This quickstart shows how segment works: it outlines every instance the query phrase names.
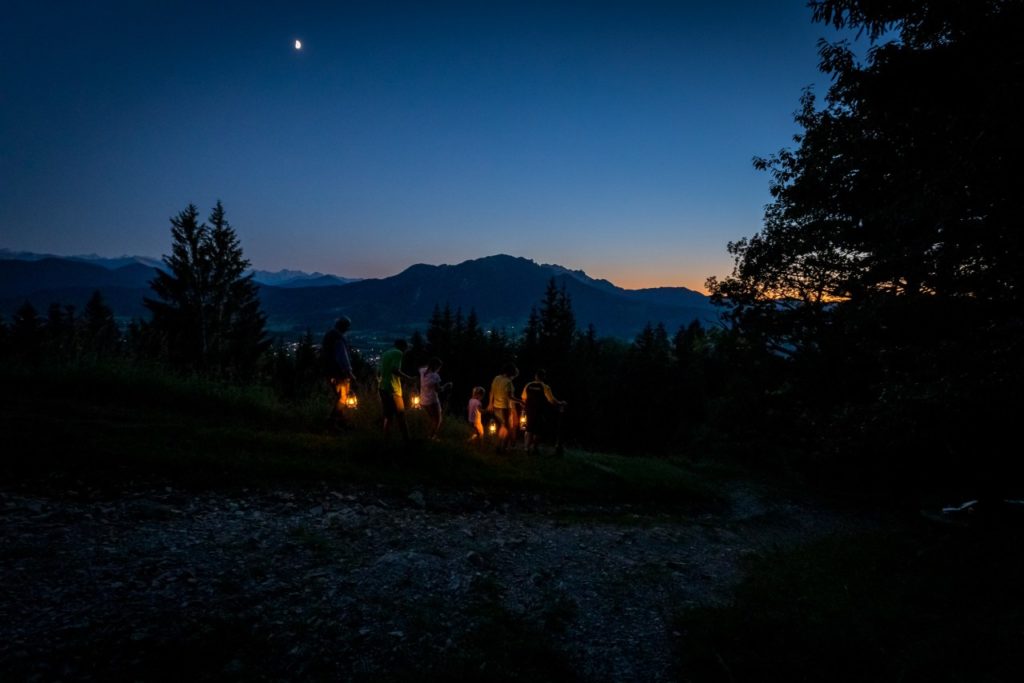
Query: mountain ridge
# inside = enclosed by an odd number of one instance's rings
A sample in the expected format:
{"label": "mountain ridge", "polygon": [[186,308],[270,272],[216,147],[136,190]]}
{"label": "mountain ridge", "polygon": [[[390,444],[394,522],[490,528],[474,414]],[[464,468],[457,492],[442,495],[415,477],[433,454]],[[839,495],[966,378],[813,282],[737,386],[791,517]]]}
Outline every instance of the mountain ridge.
{"label": "mountain ridge", "polygon": [[[680,286],[629,290],[554,264],[539,264],[527,258],[500,254],[449,265],[413,264],[393,276],[336,284],[323,279],[307,283],[282,280],[279,286],[260,284],[260,297],[272,330],[291,334],[326,328],[334,318],[344,313],[365,330],[405,332],[425,326],[435,306],[448,306],[467,314],[473,309],[484,327],[517,331],[524,325],[532,308],[538,307],[551,278],[570,295],[580,328],[593,324],[599,334],[631,338],[648,323],[662,322],[671,328],[697,320],[713,322],[718,314],[704,295]],[[26,298],[42,311],[52,300],[81,307],[95,289],[100,289],[120,318],[147,316],[141,298],[151,295],[148,282],[157,274],[154,268],[136,263],[113,269],[71,259],[45,258],[34,261],[0,260],[0,312],[10,315]]]}

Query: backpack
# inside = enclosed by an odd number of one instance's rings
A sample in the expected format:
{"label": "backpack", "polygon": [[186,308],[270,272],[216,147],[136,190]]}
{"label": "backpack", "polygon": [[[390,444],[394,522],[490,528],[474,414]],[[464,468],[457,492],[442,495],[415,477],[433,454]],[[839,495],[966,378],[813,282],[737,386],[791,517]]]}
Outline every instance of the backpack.
{"label": "backpack", "polygon": [[324,336],[319,352],[319,364],[323,373],[328,376],[333,376],[337,374],[338,368],[335,356],[337,348],[337,344],[340,338],[340,334],[337,330],[332,328]]}

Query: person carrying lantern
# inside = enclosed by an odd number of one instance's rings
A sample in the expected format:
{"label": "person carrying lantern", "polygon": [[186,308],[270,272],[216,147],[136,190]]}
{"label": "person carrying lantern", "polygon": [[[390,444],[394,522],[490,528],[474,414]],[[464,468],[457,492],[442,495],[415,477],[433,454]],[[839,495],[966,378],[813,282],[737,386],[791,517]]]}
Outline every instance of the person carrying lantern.
{"label": "person carrying lantern", "polygon": [[333,396],[332,409],[328,419],[331,427],[335,429],[344,429],[350,426],[345,415],[345,411],[351,391],[351,384],[354,378],[346,333],[351,328],[351,320],[343,315],[325,335],[322,341],[320,352],[325,375]]}
{"label": "person carrying lantern", "polygon": [[485,395],[485,390],[482,386],[478,386],[473,389],[471,398],[468,403],[467,410],[467,419],[475,431],[469,440],[479,444],[483,444],[484,434],[484,430],[482,417],[483,409],[483,399]]}
{"label": "person carrying lantern", "polygon": [[407,342],[403,339],[397,339],[392,348],[382,354],[380,364],[380,373],[379,392],[382,406],[383,424],[383,432],[386,438],[392,424],[397,423],[401,431],[404,441],[409,442],[409,434],[405,418],[405,408],[403,394],[402,379],[410,381],[414,378],[403,372],[401,368],[404,353],[408,346]]}
{"label": "person carrying lantern", "polygon": [[431,420],[431,440],[437,440],[442,421],[443,413],[439,393],[451,388],[451,382],[443,385],[439,372],[443,362],[438,357],[432,357],[425,366],[419,368],[420,380],[420,404]]}
{"label": "person carrying lantern", "polygon": [[518,403],[514,390],[513,381],[518,375],[518,370],[514,364],[508,363],[503,367],[502,372],[493,379],[489,396],[488,411],[492,413],[498,426],[498,451],[503,452],[505,448],[511,445],[514,432],[510,421],[512,416],[514,404]]}

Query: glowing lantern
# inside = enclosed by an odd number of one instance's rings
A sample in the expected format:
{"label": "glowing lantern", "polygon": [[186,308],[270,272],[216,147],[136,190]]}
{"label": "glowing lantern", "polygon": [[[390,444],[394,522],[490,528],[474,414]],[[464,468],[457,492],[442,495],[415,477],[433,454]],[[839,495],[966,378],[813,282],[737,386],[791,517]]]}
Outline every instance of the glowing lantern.
{"label": "glowing lantern", "polygon": [[413,394],[411,398],[411,402],[412,408],[417,409],[421,408],[420,395]]}
{"label": "glowing lantern", "polygon": [[488,426],[488,433],[492,435],[496,434],[498,430],[497,422],[491,421]]}
{"label": "glowing lantern", "polygon": [[358,406],[358,398],[354,395],[350,395],[345,399],[345,404],[348,409],[356,409]]}
{"label": "glowing lantern", "polygon": [[527,416],[525,412],[520,415],[519,422],[519,428],[525,430],[527,426]]}

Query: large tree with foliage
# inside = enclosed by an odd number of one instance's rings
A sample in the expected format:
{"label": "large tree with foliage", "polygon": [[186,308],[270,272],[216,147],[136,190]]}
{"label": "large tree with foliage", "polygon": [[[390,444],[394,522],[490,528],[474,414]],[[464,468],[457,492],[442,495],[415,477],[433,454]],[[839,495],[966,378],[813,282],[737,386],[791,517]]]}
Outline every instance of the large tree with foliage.
{"label": "large tree with foliage", "polygon": [[904,450],[918,448],[927,454],[974,451],[1019,401],[1022,296],[1021,263],[1024,258],[1019,196],[1024,138],[1020,133],[1017,97],[1024,92],[1024,55],[1018,47],[1024,24],[1024,4],[1018,0],[929,1],[911,0],[821,0],[810,2],[816,21],[865,33],[874,43],[863,60],[845,43],[821,44],[821,69],[833,79],[823,102],[806,92],[796,119],[803,129],[795,147],[754,163],[770,173],[772,197],[761,232],[728,246],[736,261],[732,277],[708,285],[740,330],[779,357],[793,357],[795,379],[787,385],[805,391],[804,427],[822,420],[836,442],[841,434],[882,434],[880,446],[893,446],[898,432]]}
{"label": "large tree with foliage", "polygon": [[145,304],[152,312],[151,330],[158,336],[166,356],[172,363],[195,370],[243,378],[251,376],[260,357],[269,345],[265,335],[265,316],[260,308],[257,287],[250,275],[244,275],[249,263],[243,256],[237,235],[226,219],[222,205],[218,201],[209,218],[210,225],[200,222],[197,208],[192,204],[172,219],[172,252],[163,259],[168,270],[162,271],[150,284],[158,299],[145,298]]}
{"label": "large tree with foliage", "polygon": [[796,119],[805,131],[797,137],[798,147],[754,163],[770,172],[772,201],[760,233],[729,245],[737,263],[731,278],[711,282],[712,290],[733,305],[740,319],[753,318],[754,308],[773,315],[780,310],[801,310],[784,329],[793,334],[810,313],[836,309],[833,303],[902,298],[929,301],[958,299],[1001,307],[1021,307],[1021,263],[1024,251],[1018,204],[1021,155],[1024,139],[1018,128],[1019,113],[1012,94],[1024,92],[1024,56],[1017,46],[1024,21],[1024,3],[995,0],[952,2],[823,0],[812,3],[815,20],[864,31],[875,41],[894,34],[895,38],[874,46],[862,63],[846,43],[821,45],[822,70],[834,79],[822,107],[808,91]]}

